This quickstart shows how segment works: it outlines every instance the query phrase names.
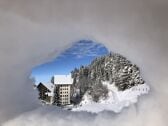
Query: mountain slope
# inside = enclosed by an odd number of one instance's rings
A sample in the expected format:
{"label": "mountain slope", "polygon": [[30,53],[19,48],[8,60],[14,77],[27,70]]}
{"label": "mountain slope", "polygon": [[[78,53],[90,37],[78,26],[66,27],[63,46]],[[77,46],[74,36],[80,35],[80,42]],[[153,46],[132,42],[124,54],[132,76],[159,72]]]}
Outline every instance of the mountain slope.
{"label": "mountain slope", "polygon": [[104,85],[103,83],[106,82],[110,85],[112,85],[116,87],[118,91],[124,91],[138,85],[143,84],[145,83],[141,76],[140,75],[140,71],[138,67],[134,64],[133,64],[128,60],[124,57],[118,54],[113,54],[109,54],[104,56],[99,57],[92,61],[90,65],[86,66],[81,66],[79,69],[75,68],[72,72],[72,78],[74,79],[72,87],[72,100],[75,104],[79,104],[81,101],[86,92],[91,96],[93,101],[95,102],[99,102],[102,98],[106,99],[108,96],[109,92],[108,85]]}
{"label": "mountain slope", "polygon": [[86,91],[86,93],[82,99],[82,100],[79,105],[73,108],[72,111],[86,111],[94,113],[97,113],[105,110],[107,111],[111,110],[109,111],[119,112],[125,107],[127,107],[132,104],[137,102],[139,96],[143,95],[148,93],[150,89],[148,85],[144,84],[139,85],[135,86],[132,87],[124,91],[118,91],[117,87],[114,85],[112,85],[107,82],[104,82],[102,83],[108,86],[109,93],[108,91],[108,97],[105,99],[100,99],[99,102],[94,102],[91,96]]}

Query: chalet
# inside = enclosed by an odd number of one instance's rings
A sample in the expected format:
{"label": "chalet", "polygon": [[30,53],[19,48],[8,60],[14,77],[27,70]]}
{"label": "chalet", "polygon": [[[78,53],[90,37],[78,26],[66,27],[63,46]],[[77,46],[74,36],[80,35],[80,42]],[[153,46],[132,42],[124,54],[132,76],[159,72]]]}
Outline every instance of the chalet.
{"label": "chalet", "polygon": [[37,88],[39,92],[39,99],[43,101],[44,102],[51,104],[52,102],[53,95],[54,85],[52,83],[44,84],[40,82],[37,86]]}

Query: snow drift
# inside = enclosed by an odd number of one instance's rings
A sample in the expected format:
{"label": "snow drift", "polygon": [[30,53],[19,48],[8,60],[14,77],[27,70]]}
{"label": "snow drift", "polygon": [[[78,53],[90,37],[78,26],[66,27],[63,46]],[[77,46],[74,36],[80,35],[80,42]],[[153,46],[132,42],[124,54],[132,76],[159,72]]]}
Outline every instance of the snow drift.
{"label": "snow drift", "polygon": [[[0,3],[0,59],[0,87],[0,123],[7,126],[38,125],[99,125],[142,126],[167,126],[168,111],[167,92],[168,72],[167,68],[168,62],[167,53],[168,41],[168,25],[167,27],[168,18],[167,14],[168,10],[168,4],[167,0],[148,0],[144,1],[136,0],[111,0],[99,1],[95,0],[91,1],[77,1],[73,0],[65,1],[64,0],[60,1],[22,0],[1,0]],[[120,113],[115,115],[110,112],[104,112],[94,115],[87,113],[66,112],[58,109],[43,108],[35,109],[39,106],[34,92],[31,88],[32,81],[28,79],[32,68],[37,65],[45,62],[53,58],[76,41],[84,38],[92,39],[102,43],[111,50],[122,54],[135,63],[142,69],[142,73],[144,78],[151,87],[151,92],[149,96],[140,98],[140,102],[136,106],[132,106]]]}
{"label": "snow drift", "polygon": [[140,96],[145,94],[149,94],[148,93],[150,89],[148,85],[147,84],[143,84],[135,86],[129,89],[127,89],[124,91],[118,91],[117,87],[113,84],[109,84],[109,82],[104,82],[103,84],[107,86],[109,91],[108,93],[108,97],[105,99],[101,98],[99,102],[94,102],[91,96],[87,93],[84,96],[81,102],[76,108],[72,108],[72,111],[85,111],[94,113],[98,113],[106,110],[107,111],[112,111],[116,113],[122,112],[120,111],[125,107],[127,107],[134,103],[137,103],[139,95]]}

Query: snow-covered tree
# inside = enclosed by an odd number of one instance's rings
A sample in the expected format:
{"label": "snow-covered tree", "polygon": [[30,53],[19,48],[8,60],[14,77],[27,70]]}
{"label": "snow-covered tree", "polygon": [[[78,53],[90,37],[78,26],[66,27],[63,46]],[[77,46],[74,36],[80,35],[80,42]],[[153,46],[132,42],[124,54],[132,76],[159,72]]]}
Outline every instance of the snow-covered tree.
{"label": "snow-covered tree", "polygon": [[108,91],[102,84],[101,82],[104,81],[109,81],[110,84],[115,84],[118,88],[118,90],[122,90],[122,91],[130,88],[138,84],[142,84],[145,82],[144,81],[140,75],[140,71],[138,67],[134,64],[133,64],[128,60],[124,57],[118,54],[112,53],[109,54],[104,56],[98,57],[94,60],[92,61],[90,65],[86,66],[81,66],[79,69],[75,68],[72,72],[72,77],[74,80],[72,88],[72,93],[79,89],[80,91],[80,97],[82,98],[84,94],[88,91],[91,95],[94,100],[97,101],[101,96],[103,97]]}

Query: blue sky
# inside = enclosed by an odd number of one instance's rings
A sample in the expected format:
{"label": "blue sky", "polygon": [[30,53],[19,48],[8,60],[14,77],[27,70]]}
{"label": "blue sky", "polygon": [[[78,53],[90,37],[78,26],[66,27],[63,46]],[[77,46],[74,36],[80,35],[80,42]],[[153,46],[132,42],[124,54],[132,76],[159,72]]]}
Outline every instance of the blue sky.
{"label": "blue sky", "polygon": [[76,42],[76,43],[66,50],[52,61],[38,66],[33,69],[32,71],[32,75],[31,76],[35,78],[36,82],[36,83],[43,82],[45,83],[50,82],[51,77],[56,74],[69,74],[75,67],[78,68],[82,65],[86,65],[90,64],[92,60],[99,56],[101,56],[109,53],[107,49],[104,45],[88,40],[83,40]]}

